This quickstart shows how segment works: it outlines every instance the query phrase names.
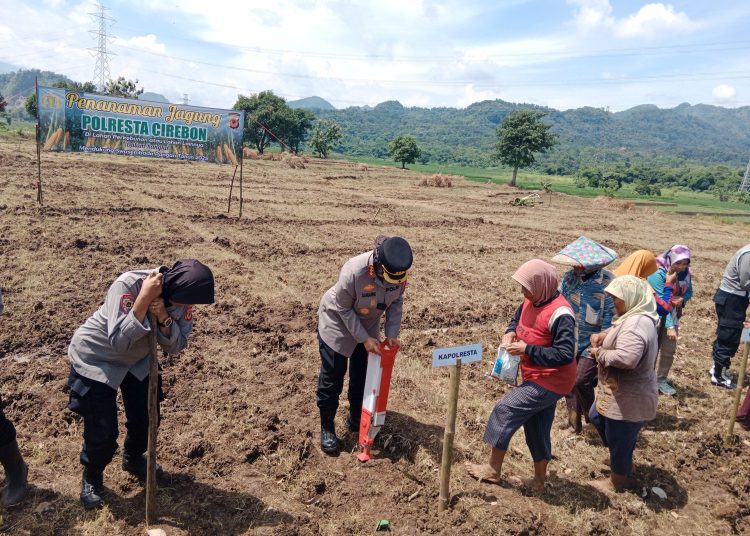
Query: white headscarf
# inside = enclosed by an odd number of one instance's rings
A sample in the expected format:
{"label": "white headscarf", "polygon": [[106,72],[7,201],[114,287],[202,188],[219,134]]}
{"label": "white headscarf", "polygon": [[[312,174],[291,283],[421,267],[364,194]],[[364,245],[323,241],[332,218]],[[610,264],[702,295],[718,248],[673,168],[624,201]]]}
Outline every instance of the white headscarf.
{"label": "white headscarf", "polygon": [[626,275],[615,278],[605,289],[606,292],[622,300],[625,304],[626,312],[613,320],[613,324],[619,324],[627,318],[637,315],[643,315],[647,316],[656,322],[659,318],[657,311],[656,303],[651,286],[644,280],[632,275]]}

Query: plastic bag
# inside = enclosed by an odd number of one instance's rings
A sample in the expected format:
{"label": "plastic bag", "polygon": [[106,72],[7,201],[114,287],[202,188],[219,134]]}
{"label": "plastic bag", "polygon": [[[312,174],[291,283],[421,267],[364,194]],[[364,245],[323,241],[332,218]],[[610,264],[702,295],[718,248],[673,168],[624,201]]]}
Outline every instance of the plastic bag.
{"label": "plastic bag", "polygon": [[513,386],[517,385],[518,370],[520,362],[520,356],[514,356],[508,353],[506,347],[502,345],[498,347],[496,359],[493,367],[490,376],[506,382]]}

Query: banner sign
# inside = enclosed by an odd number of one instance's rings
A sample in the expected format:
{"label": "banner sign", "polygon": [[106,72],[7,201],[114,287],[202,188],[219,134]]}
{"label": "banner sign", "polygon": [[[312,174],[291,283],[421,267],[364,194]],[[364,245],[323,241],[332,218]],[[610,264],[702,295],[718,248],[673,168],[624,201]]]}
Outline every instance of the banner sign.
{"label": "banner sign", "polygon": [[432,355],[433,359],[432,363],[433,367],[450,366],[455,364],[460,357],[462,364],[481,361],[482,357],[482,344],[478,343],[469,345],[438,349],[434,350]]}
{"label": "banner sign", "polygon": [[239,111],[215,109],[176,104],[144,101],[39,86],[37,96],[41,143],[45,151],[87,152],[222,163],[237,165],[242,154],[242,140],[245,115]]}

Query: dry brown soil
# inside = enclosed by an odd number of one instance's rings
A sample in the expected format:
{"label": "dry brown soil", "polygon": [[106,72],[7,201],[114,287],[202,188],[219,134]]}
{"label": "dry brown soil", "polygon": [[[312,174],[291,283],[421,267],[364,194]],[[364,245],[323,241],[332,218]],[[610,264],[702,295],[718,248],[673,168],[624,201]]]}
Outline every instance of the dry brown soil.
{"label": "dry brown soil", "polygon": [[[709,219],[663,214],[642,208],[625,210],[594,200],[557,195],[536,208],[511,207],[506,202],[518,193],[505,187],[457,180],[452,188],[418,187],[419,175],[392,168],[363,168],[344,162],[312,160],[305,169],[290,169],[279,161],[245,160],[244,217],[226,214],[230,167],[95,155],[43,155],[45,204],[36,205],[33,144],[0,145],[0,283],[5,291],[6,312],[0,320],[0,391],[30,468],[31,493],[23,506],[1,513],[3,534],[145,534],[142,487],[119,468],[119,453],[105,474],[109,505],[99,512],[85,512],[79,504],[81,421],[66,409],[67,344],[74,330],[99,306],[109,284],[121,272],[194,256],[212,267],[217,279],[217,304],[199,307],[189,348],[180,356],[163,359],[166,395],[159,439],[159,460],[173,476],[173,484],[159,491],[160,526],[169,534],[216,534],[343,535],[372,533],[378,520],[390,519],[392,534],[612,535],[617,534],[741,534],[750,532],[750,441],[739,434],[729,448],[721,445],[732,394],[709,385],[707,372],[715,320],[712,296],[728,258],[748,239],[748,227]],[[466,476],[464,460],[484,461],[489,453],[481,437],[490,409],[508,388],[485,377],[501,333],[521,297],[509,276],[525,259],[548,257],[583,233],[615,248],[622,256],[640,247],[658,251],[673,243],[688,243],[695,253],[695,296],[687,309],[672,377],[680,396],[660,399],[657,419],[643,431],[636,450],[636,489],[613,497],[598,492],[587,482],[607,475],[606,450],[594,436],[573,436],[559,427],[564,415],[560,404],[553,434],[554,458],[547,490],[537,497],[515,487],[480,484]],[[317,303],[347,258],[366,250],[378,233],[401,234],[413,244],[416,260],[406,299],[402,334],[403,350],[397,358],[386,425],[377,439],[376,460],[363,465],[355,459],[356,438],[344,435],[345,452],[333,459],[319,452],[315,391],[319,359],[315,336]],[[448,387],[448,370],[430,368],[433,348],[482,341],[487,351],[484,362],[463,367],[450,511],[437,514],[438,472]],[[506,459],[508,473],[525,477],[532,471],[529,455],[520,430]],[[655,485],[669,495],[664,501],[649,491]],[[344,395],[338,422],[342,431],[346,405]]]}

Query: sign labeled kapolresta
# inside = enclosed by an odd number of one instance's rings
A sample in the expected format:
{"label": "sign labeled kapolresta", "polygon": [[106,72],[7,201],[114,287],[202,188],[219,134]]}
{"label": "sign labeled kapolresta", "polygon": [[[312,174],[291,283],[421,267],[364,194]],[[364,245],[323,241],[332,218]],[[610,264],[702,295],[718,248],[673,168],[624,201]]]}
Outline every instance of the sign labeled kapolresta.
{"label": "sign labeled kapolresta", "polygon": [[238,111],[207,108],[178,104],[143,101],[40,86],[37,94],[40,140],[44,151],[67,151],[154,157],[171,159],[237,164],[241,158],[244,114]]}
{"label": "sign labeled kapolresta", "polygon": [[439,349],[434,350],[432,355],[433,359],[432,363],[433,367],[448,366],[455,365],[457,360],[460,358],[462,364],[481,361],[482,357],[482,343]]}

